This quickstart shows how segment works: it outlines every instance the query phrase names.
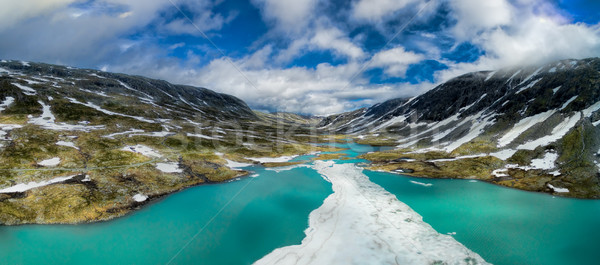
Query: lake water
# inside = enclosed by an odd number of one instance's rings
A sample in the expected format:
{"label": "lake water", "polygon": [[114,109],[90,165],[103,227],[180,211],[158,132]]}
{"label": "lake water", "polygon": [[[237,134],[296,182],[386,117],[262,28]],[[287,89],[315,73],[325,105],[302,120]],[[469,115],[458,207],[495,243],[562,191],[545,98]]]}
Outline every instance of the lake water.
{"label": "lake water", "polygon": [[[304,236],[303,230],[308,226],[308,214],[319,206],[332,191],[331,185],[310,168],[300,167],[278,172],[257,167],[249,167],[259,175],[223,184],[194,187],[169,196],[127,216],[103,223],[76,225],[32,225],[12,227],[0,227],[0,264],[240,264],[250,264],[276,248],[300,243]],[[600,237],[600,201],[555,198],[549,195],[509,189],[481,182],[471,182],[467,180],[441,180],[412,178],[394,174],[365,171],[366,175],[414,209],[440,233],[455,233],[455,238],[490,262],[496,264],[598,264],[600,253],[597,249],[596,239]],[[351,156],[374,150],[368,146],[352,145],[352,151],[344,151]],[[339,163],[355,163],[361,160],[340,160]],[[427,187],[410,181],[433,184]]]}

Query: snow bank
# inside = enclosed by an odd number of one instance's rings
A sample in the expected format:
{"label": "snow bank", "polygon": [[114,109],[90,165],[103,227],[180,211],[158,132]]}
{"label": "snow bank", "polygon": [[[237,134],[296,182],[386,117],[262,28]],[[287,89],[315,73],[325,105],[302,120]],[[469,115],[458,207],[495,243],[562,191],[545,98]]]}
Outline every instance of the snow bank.
{"label": "snow bank", "polygon": [[300,245],[289,246],[277,249],[254,264],[412,264],[482,264],[488,264],[477,254],[471,251],[450,236],[438,233],[429,225],[422,221],[422,217],[405,204],[398,201],[396,197],[370,181],[366,175],[362,174],[362,170],[351,164],[335,164],[331,161],[316,161],[313,167],[332,183],[334,193],[324,200],[323,205],[311,213],[309,219],[309,227],[305,232],[306,236]]}
{"label": "snow bank", "polygon": [[37,182],[33,182],[18,184],[14,186],[6,188],[0,190],[0,193],[24,192],[31,189],[41,187],[52,184],[66,181],[76,176],[77,175],[72,175],[74,176],[59,177],[46,181]]}

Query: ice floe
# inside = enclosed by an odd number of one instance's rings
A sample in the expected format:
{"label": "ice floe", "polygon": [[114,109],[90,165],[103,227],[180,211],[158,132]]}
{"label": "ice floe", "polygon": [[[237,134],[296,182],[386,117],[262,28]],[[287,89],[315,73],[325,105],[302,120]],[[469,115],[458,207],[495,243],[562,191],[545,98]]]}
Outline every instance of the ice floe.
{"label": "ice floe", "polygon": [[262,163],[273,163],[288,162],[298,156],[295,155],[294,156],[290,156],[270,157],[261,157],[257,158],[253,157],[248,157],[247,159],[255,161]]}
{"label": "ice floe", "polygon": [[156,166],[157,169],[165,173],[180,173],[184,171],[180,168],[179,169],[179,164],[176,162],[167,162],[163,163],[157,163]]}
{"label": "ice floe", "polygon": [[50,180],[38,182],[33,182],[17,184],[17,185],[2,189],[0,189],[0,193],[24,192],[28,190],[40,187],[46,186],[51,184],[63,182],[72,178],[76,176],[77,175],[72,175],[74,176],[58,177]]}
{"label": "ice floe", "polygon": [[59,157],[55,157],[50,159],[44,160],[38,163],[37,164],[41,166],[51,167],[56,166],[60,163],[61,159]]}
{"label": "ice floe", "polygon": [[417,181],[411,181],[413,180],[409,181],[414,184],[423,186],[428,187],[432,186],[434,184],[428,183],[419,182]]}
{"label": "ice floe", "polygon": [[450,236],[436,232],[431,226],[423,221],[421,216],[384,189],[370,181],[366,175],[362,174],[362,170],[351,164],[336,164],[332,161],[316,161],[313,167],[331,182],[334,193],[325,199],[322,206],[312,212],[309,217],[309,227],[305,232],[306,236],[300,245],[289,246],[277,249],[256,262],[255,264],[409,264],[488,264],[477,254],[468,249]]}
{"label": "ice floe", "polygon": [[158,158],[163,156],[158,153],[158,152],[149,147],[143,145],[137,144],[139,145],[131,146],[127,146],[119,150],[132,152],[136,153],[149,157],[153,157]]}

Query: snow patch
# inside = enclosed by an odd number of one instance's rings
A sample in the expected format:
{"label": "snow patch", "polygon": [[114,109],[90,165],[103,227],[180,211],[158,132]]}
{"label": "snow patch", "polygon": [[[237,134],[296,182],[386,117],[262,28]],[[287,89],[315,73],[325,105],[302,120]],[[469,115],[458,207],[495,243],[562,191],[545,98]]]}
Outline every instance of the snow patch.
{"label": "snow patch", "polygon": [[536,159],[532,159],[531,162],[531,166],[534,168],[547,170],[555,168],[555,162],[558,157],[558,154],[554,152],[546,152],[543,158]]}
{"label": "snow patch", "polygon": [[499,139],[497,147],[503,147],[509,144],[520,135],[527,130],[533,126],[546,120],[556,112],[556,110],[552,110],[537,114],[536,115],[524,118],[514,125],[512,129]]}
{"label": "snow patch", "polygon": [[19,84],[20,83],[12,83],[12,85],[16,86],[21,89],[24,94],[29,95],[35,95],[38,93],[33,88]]}
{"label": "snow patch", "polygon": [[517,147],[517,149],[533,150],[539,146],[546,145],[550,143],[554,142],[560,139],[567,134],[569,130],[575,126],[577,122],[581,119],[581,113],[577,111],[577,113],[570,117],[565,119],[559,124],[554,128],[550,135],[545,136],[540,138],[533,141],[530,141]]}
{"label": "snow patch", "polygon": [[291,160],[296,157],[298,156],[296,155],[292,156],[288,156],[274,157],[275,158],[269,157],[264,157],[256,158],[248,157],[247,159],[255,161],[262,163],[274,163],[287,162]]}
{"label": "snow patch", "polygon": [[33,182],[17,184],[17,185],[6,188],[0,190],[0,193],[5,193],[24,192],[28,190],[40,187],[46,186],[51,184],[63,182],[72,178],[76,176],[77,175],[72,175],[74,176],[59,177],[46,181],[37,182]]}
{"label": "snow patch", "polygon": [[253,166],[252,165],[252,164],[247,163],[243,163],[230,160],[226,159],[225,159],[227,163],[226,166],[232,169],[239,169],[243,167]]}
{"label": "snow patch", "polygon": [[42,114],[39,118],[34,118],[29,114],[30,120],[27,122],[33,124],[40,126],[45,129],[63,131],[63,130],[68,131],[73,130],[82,131],[86,131],[102,129],[106,126],[102,125],[94,126],[74,125],[63,123],[55,123],[55,117],[50,110],[50,106],[41,101],[38,101],[39,104],[42,105]]}
{"label": "snow patch", "polygon": [[165,173],[180,173],[184,171],[180,168],[179,169],[179,164],[176,162],[168,162],[164,163],[157,163],[156,166],[157,169]]}
{"label": "snow patch", "polygon": [[102,136],[102,137],[112,139],[114,139],[115,136],[131,134],[132,133],[143,133],[144,131],[145,130],[134,129],[130,129],[132,130],[121,132],[115,133],[107,135]]}
{"label": "snow patch", "polygon": [[513,156],[517,151],[518,150],[510,149],[507,149],[492,153],[491,153],[488,155],[496,157],[500,159],[505,160]]}
{"label": "snow patch", "polygon": [[554,192],[561,193],[566,193],[570,191],[566,188],[564,188],[556,187],[548,183],[547,186],[553,190]]}
{"label": "snow patch", "polygon": [[518,94],[532,87],[538,82],[542,80],[542,78],[538,78],[540,79],[537,79],[529,83],[527,86],[523,87],[516,92],[516,94]]}
{"label": "snow patch", "polygon": [[504,168],[500,169],[493,170],[491,174],[495,177],[499,178],[504,177],[509,177],[509,175],[507,173],[508,168]]}
{"label": "snow patch", "polygon": [[578,96],[574,96],[571,98],[561,106],[560,110],[562,110],[566,108],[571,102],[575,100]]}
{"label": "snow patch", "polygon": [[153,157],[158,158],[163,156],[159,154],[159,153],[149,147],[143,145],[137,144],[139,145],[131,146],[127,146],[119,150],[137,153],[148,157]]}
{"label": "snow patch", "polygon": [[72,142],[64,141],[59,141],[55,143],[57,144],[55,145],[70,147],[74,148],[78,150],[80,149]]}
{"label": "snow patch", "polygon": [[559,86],[553,89],[553,94],[557,94],[555,93],[558,92],[562,86]]}
{"label": "snow patch", "polygon": [[187,136],[190,137],[194,137],[206,139],[211,140],[220,140],[214,137],[208,136],[201,134],[199,134],[187,133]]}
{"label": "snow patch", "polygon": [[141,136],[158,137],[165,137],[174,135],[177,133],[165,131],[161,131],[163,132],[158,132],[140,133],[130,134],[129,137],[137,136]]}
{"label": "snow patch", "polygon": [[44,160],[38,163],[37,164],[41,166],[52,167],[56,166],[60,163],[61,159],[59,157],[55,157],[50,159]]}
{"label": "snow patch", "polygon": [[4,101],[1,103],[0,104],[0,112],[4,110],[13,103],[14,103],[15,99],[12,97],[6,97]]}
{"label": "snow patch", "polygon": [[136,120],[148,123],[156,123],[155,121],[147,119],[143,117],[129,115],[113,112],[102,108],[90,102],[84,103],[77,100],[76,99],[67,97],[71,103],[83,105],[94,109],[108,115],[119,116],[131,118],[136,119]]}
{"label": "snow patch", "polygon": [[136,194],[131,198],[137,202],[142,202],[147,200],[148,198],[148,196],[141,194]]}

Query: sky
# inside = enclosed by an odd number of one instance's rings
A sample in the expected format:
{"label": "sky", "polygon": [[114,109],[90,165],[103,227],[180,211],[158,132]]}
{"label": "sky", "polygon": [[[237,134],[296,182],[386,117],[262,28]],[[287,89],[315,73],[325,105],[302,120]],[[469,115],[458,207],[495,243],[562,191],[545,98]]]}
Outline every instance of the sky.
{"label": "sky", "polygon": [[592,0],[329,0],[0,0],[0,58],[50,63],[146,76],[166,80],[173,83],[200,86],[239,97],[255,110],[280,111],[317,115],[327,115],[356,109],[394,98],[419,95],[452,78],[465,73],[516,66],[540,64],[562,59],[577,59],[600,56],[600,1]]}

